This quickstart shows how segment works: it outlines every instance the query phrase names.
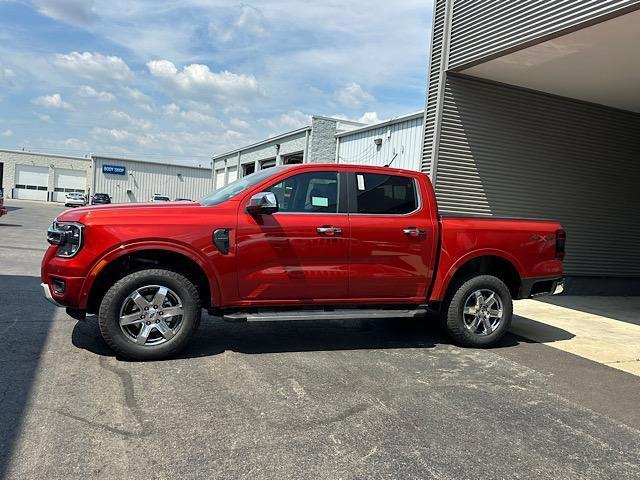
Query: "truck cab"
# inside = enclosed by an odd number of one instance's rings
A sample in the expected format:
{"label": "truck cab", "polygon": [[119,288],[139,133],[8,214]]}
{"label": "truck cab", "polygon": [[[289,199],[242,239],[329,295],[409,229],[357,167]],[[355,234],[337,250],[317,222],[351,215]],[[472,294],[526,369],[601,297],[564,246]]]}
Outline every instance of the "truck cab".
{"label": "truck cab", "polygon": [[448,332],[457,343],[468,346],[491,346],[508,330],[512,314],[512,300],[561,290],[565,235],[560,225],[554,221],[483,218],[453,218],[440,216],[430,178],[419,172],[379,167],[327,164],[308,164],[268,168],[237,180],[196,203],[130,204],[82,208],[63,213],[49,229],[50,247],[43,260],[42,273],[44,295],[77,318],[97,313],[102,334],[109,345],[123,357],[142,359],[165,358],[184,346],[197,326],[203,308],[229,321],[241,322],[297,319],[403,317],[422,317],[428,309],[439,311]]}

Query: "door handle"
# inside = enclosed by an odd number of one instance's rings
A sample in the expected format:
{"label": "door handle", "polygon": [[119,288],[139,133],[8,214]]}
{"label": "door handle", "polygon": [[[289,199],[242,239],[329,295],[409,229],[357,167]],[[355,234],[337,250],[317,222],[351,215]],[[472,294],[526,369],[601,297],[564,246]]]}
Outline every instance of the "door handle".
{"label": "door handle", "polygon": [[319,234],[327,236],[333,236],[338,235],[342,233],[342,229],[338,227],[324,226],[323,227],[319,227],[316,229]]}
{"label": "door handle", "polygon": [[413,227],[411,227],[403,229],[403,233],[408,236],[414,237],[418,237],[426,234],[426,230],[424,229],[417,228]]}

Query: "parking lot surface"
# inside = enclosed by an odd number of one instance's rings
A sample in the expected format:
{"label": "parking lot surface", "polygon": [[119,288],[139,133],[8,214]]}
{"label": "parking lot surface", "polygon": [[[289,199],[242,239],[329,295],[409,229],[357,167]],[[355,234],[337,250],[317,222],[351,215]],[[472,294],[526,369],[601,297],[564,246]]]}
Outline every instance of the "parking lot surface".
{"label": "parking lot surface", "polygon": [[[8,201],[9,214],[0,221],[0,478],[249,478],[253,479],[494,478],[562,478],[607,479],[640,478],[640,377],[633,374],[640,356],[640,327],[634,313],[638,299],[603,300],[571,297],[523,304],[510,333],[499,347],[487,350],[462,349],[451,345],[430,319],[410,320],[277,322],[260,324],[230,324],[206,315],[192,344],[175,359],[160,362],[134,363],[116,359],[100,338],[95,318],[79,323],[41,298],[39,264],[45,249],[45,228],[63,208],[30,202]],[[619,341],[622,352],[604,353]],[[602,330],[603,346],[599,345],[596,328]]]}

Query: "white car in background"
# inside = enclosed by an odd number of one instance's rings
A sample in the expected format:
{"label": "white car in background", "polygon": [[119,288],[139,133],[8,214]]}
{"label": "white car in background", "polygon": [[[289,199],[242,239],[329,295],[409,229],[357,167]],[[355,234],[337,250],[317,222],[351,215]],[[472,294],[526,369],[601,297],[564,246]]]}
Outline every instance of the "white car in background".
{"label": "white car in background", "polygon": [[151,202],[155,203],[162,202],[169,202],[171,201],[169,197],[165,195],[158,194],[154,194],[152,197]]}
{"label": "white car in background", "polygon": [[88,203],[84,195],[84,194],[76,192],[72,192],[65,194],[65,206],[70,207],[80,206],[84,206]]}

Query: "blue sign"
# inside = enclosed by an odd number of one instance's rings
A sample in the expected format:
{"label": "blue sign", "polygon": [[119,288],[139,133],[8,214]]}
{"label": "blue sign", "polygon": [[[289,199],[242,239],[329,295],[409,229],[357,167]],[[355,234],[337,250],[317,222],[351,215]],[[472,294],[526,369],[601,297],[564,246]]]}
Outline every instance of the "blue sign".
{"label": "blue sign", "polygon": [[103,165],[102,169],[103,173],[108,174],[122,175],[126,175],[126,167],[124,166],[107,165]]}

